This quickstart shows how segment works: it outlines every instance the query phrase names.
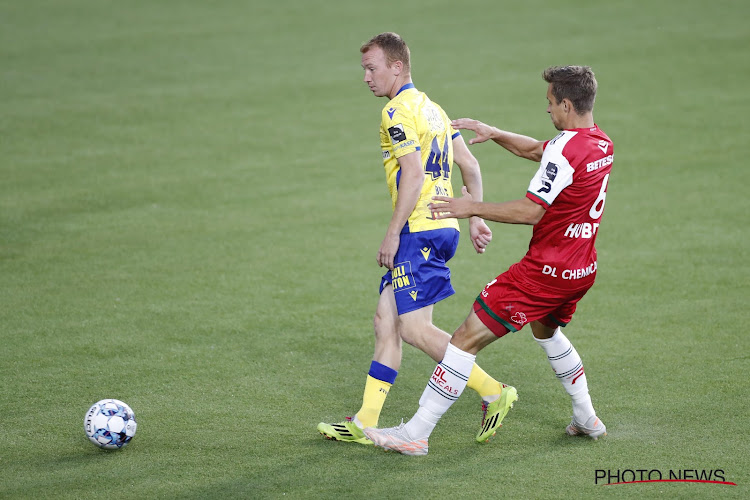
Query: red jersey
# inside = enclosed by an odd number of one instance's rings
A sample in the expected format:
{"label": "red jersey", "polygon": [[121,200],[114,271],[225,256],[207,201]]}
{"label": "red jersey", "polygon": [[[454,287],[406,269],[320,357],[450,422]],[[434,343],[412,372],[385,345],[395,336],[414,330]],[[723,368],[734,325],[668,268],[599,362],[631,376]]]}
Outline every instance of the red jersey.
{"label": "red jersey", "polygon": [[529,280],[546,288],[576,290],[590,287],[594,281],[597,268],[597,258],[595,243],[605,203],[607,186],[613,160],[613,143],[606,134],[595,125],[591,128],[565,130],[553,139],[544,143],[540,168],[530,183],[526,197],[544,207],[546,211],[540,221],[535,225],[527,254],[508,271],[523,281]]}

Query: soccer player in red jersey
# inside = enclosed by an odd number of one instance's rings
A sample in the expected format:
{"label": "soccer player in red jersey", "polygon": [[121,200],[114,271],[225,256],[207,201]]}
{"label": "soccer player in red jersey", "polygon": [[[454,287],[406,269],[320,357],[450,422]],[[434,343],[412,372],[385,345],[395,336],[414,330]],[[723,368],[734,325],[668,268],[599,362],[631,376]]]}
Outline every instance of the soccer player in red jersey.
{"label": "soccer player in red jersey", "polygon": [[[477,352],[510,331],[518,331],[528,322],[535,340],[544,350],[555,373],[572,400],[573,416],[565,431],[570,435],[585,435],[595,439],[606,434],[606,428],[593,409],[580,356],[561,330],[571,319],[577,303],[595,282],[597,259],[594,245],[603,213],[609,176],[613,161],[613,141],[594,123],[593,112],[597,83],[591,68],[583,66],[548,67],[543,73],[547,88],[548,112],[554,125],[560,132],[554,139],[543,141],[501,130],[472,119],[459,119],[452,122],[453,128],[472,130],[477,136],[468,142],[474,144],[491,140],[518,156],[541,163],[524,198],[503,203],[475,202],[465,190],[462,198],[435,196],[430,206],[436,218],[465,218],[475,216],[502,223],[534,225],[528,253],[516,264],[490,282],[478,296],[468,317],[454,334],[443,359],[436,367],[420,400],[420,407],[412,419],[398,427],[383,429],[365,429],[365,433],[376,445],[411,455],[427,454],[427,440],[438,421],[463,391]],[[513,404],[501,399],[487,406],[481,437],[491,437]]]}

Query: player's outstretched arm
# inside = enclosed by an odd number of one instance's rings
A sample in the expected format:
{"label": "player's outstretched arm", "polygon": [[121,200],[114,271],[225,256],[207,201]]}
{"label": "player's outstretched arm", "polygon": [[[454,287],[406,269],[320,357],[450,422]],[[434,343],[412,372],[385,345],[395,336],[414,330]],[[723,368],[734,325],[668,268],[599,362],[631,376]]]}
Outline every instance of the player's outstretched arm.
{"label": "player's outstretched arm", "polygon": [[[458,135],[453,140],[454,161],[458,166],[461,171],[462,178],[465,185],[474,200],[482,201],[483,191],[481,173],[479,163],[466,145],[462,136]],[[477,253],[484,253],[487,246],[492,239],[492,232],[485,222],[480,217],[470,217],[470,238]]]}
{"label": "player's outstretched arm", "polygon": [[439,196],[433,196],[433,202],[428,205],[436,219],[452,218],[465,218],[477,216],[487,220],[504,223],[534,225],[540,221],[545,212],[545,208],[538,204],[526,198],[499,203],[491,203],[474,201],[464,186],[462,191],[463,195],[461,198],[455,198]]}
{"label": "player's outstretched arm", "polygon": [[474,144],[484,142],[491,139],[496,143],[516,155],[534,161],[540,161],[542,156],[544,142],[525,136],[502,130],[488,125],[476,120],[468,118],[462,118],[452,121],[452,128],[470,130],[476,133],[476,137],[469,140],[469,144]]}

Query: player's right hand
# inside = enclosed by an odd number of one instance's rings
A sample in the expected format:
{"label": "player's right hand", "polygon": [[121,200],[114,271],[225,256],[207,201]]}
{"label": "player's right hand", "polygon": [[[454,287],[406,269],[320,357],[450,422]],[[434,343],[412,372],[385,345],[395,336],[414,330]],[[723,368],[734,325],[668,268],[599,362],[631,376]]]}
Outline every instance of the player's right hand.
{"label": "player's right hand", "polygon": [[469,140],[470,145],[484,142],[492,138],[492,127],[477,120],[466,118],[462,118],[460,119],[452,120],[451,124],[454,129],[464,129],[473,131],[477,136]]}
{"label": "player's right hand", "polygon": [[399,235],[386,235],[379,249],[377,256],[377,262],[380,267],[385,267],[392,271],[394,267],[394,259],[400,245],[400,239]]}

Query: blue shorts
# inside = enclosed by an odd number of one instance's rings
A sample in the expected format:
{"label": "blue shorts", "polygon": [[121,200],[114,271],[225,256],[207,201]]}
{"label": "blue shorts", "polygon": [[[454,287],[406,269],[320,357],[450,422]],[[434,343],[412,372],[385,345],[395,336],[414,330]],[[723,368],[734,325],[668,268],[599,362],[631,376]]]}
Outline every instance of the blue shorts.
{"label": "blue shorts", "polygon": [[450,271],[446,262],[451,259],[457,250],[460,232],[452,228],[444,228],[433,230],[401,234],[399,248],[394,259],[394,269],[387,272],[381,279],[380,294],[387,284],[392,284],[397,308],[399,315],[426,307],[446,298],[455,293],[450,281]]}

